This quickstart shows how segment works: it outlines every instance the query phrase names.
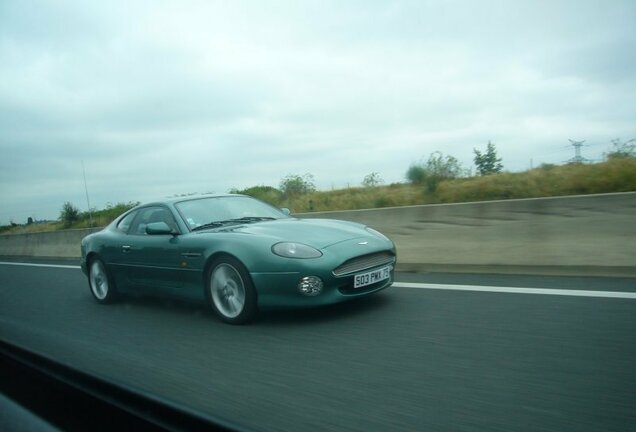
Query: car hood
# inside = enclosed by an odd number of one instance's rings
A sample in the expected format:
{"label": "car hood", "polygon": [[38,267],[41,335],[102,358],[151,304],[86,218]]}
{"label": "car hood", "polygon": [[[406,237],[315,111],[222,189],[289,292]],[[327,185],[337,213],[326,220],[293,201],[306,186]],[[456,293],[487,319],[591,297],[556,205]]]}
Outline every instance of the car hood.
{"label": "car hood", "polygon": [[239,234],[245,234],[271,238],[273,242],[288,241],[302,243],[318,249],[323,249],[338,243],[359,238],[367,238],[372,235],[366,230],[364,225],[351,222],[325,219],[303,219],[289,218],[234,226],[213,230],[217,232],[231,232]]}

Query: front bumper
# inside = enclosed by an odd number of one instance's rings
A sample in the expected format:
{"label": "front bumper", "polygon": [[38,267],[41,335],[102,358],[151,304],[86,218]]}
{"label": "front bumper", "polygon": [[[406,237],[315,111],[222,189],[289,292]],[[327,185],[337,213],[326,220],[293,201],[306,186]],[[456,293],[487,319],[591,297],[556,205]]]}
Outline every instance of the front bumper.
{"label": "front bumper", "polygon": [[[300,271],[294,272],[260,272],[250,273],[257,291],[259,308],[272,308],[307,307],[333,304],[369,295],[390,287],[394,280],[395,257],[390,263],[385,262],[364,268],[359,268],[354,272],[338,275],[334,274],[334,270],[316,266],[308,265]],[[356,275],[386,267],[387,265],[391,266],[389,278],[370,285],[354,289],[354,279]],[[308,276],[317,276],[323,281],[323,290],[318,296],[308,296],[299,292],[298,285],[301,279]],[[338,268],[335,264],[332,268]]]}

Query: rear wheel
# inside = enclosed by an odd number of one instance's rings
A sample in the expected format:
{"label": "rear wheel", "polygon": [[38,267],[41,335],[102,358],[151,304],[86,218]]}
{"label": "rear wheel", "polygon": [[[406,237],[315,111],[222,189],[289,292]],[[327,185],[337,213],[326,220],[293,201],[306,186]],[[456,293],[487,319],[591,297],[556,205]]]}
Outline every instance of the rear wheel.
{"label": "rear wheel", "polygon": [[222,321],[232,324],[243,324],[253,319],[257,315],[256,293],[248,273],[244,266],[237,260],[231,257],[222,257],[215,260],[210,267],[207,274],[205,292],[208,304]]}
{"label": "rear wheel", "polygon": [[98,303],[105,304],[111,303],[116,299],[117,293],[116,287],[104,263],[100,259],[96,258],[91,260],[89,266],[89,285],[91,292]]}

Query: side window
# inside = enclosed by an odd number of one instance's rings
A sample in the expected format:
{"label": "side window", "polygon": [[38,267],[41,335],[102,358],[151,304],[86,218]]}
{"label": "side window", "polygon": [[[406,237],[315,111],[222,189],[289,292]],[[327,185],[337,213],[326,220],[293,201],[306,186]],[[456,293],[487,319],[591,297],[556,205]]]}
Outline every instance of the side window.
{"label": "side window", "polygon": [[118,224],[117,225],[117,230],[126,233],[128,232],[133,221],[138,212],[139,211],[133,211],[120,220]]}
{"label": "side window", "polygon": [[146,227],[149,223],[158,222],[165,222],[171,229],[178,230],[177,225],[171,213],[167,208],[161,207],[146,207],[148,208],[143,208],[138,211],[138,215],[132,223],[129,233],[133,235],[146,235]]}

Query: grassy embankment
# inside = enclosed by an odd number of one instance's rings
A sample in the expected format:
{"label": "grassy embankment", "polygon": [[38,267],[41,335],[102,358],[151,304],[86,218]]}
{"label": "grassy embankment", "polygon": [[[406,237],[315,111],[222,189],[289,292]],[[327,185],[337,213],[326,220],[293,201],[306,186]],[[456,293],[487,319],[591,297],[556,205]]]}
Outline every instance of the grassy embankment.
{"label": "grassy embankment", "polygon": [[[286,197],[279,190],[269,187],[255,187],[242,191],[279,207],[289,207],[294,213],[387,207],[439,203],[447,203],[587,194],[636,191],[636,158],[620,158],[601,163],[585,165],[566,165],[558,166],[548,165],[521,173],[503,173],[480,177],[461,178],[441,182],[432,194],[423,185],[403,184],[394,184],[386,186],[350,188],[328,191],[318,191],[300,196]],[[5,233],[14,233],[46,231],[68,228],[85,228],[90,226],[88,214],[82,213],[78,221],[70,226],[66,226],[61,222],[15,226],[1,231]],[[106,209],[93,212],[93,226],[104,226],[135,203],[113,205]]]}
{"label": "grassy embankment", "polygon": [[[106,225],[127,210],[138,204],[136,203],[119,203],[115,205],[110,205],[106,208],[101,210],[93,210],[92,215],[87,212],[80,213],[77,221],[71,224],[67,224],[61,221],[48,222],[9,226],[4,226],[0,227],[0,234],[11,234],[32,233],[53,231],[67,229],[77,229],[93,227],[101,227]],[[91,223],[91,216],[92,218],[92,226]]]}
{"label": "grassy embankment", "polygon": [[462,178],[440,182],[435,193],[429,193],[423,185],[400,184],[371,188],[353,188],[330,191],[318,192],[288,199],[281,196],[274,204],[283,207],[288,207],[296,212],[343,210],[439,203],[449,203],[557,196],[636,191],[636,158],[613,159],[607,162],[587,165],[566,165],[558,166],[550,165],[519,173],[503,173],[479,177]]}

